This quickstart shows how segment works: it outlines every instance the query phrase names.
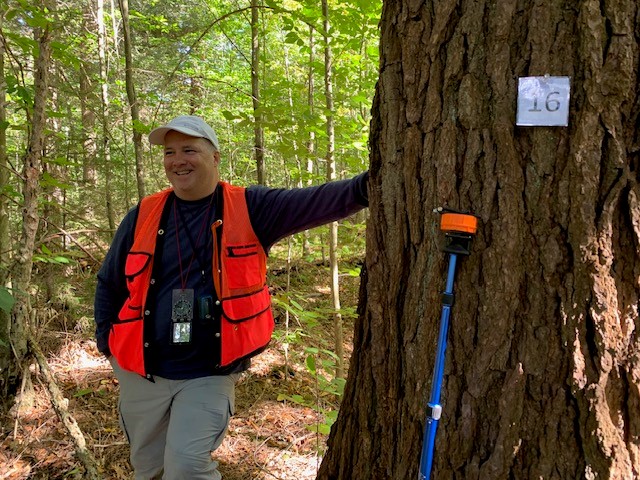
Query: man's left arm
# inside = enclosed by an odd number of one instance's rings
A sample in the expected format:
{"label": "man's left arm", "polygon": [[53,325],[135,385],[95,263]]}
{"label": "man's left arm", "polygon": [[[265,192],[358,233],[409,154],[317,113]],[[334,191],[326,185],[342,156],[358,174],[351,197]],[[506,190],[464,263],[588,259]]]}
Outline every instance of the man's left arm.
{"label": "man's left arm", "polygon": [[280,239],[292,234],[347,217],[368,206],[368,171],[351,179],[329,182],[321,185],[304,188],[286,189],[274,189],[260,186],[248,187],[246,195],[252,226],[266,251]]}
{"label": "man's left arm", "polygon": [[108,342],[112,324],[117,317],[119,311],[128,295],[124,273],[124,267],[127,254],[133,242],[133,231],[137,214],[137,208],[133,208],[127,215],[120,224],[104,261],[97,275],[97,282],[94,300],[94,318],[96,325],[96,342],[98,350],[106,356],[110,356]]}

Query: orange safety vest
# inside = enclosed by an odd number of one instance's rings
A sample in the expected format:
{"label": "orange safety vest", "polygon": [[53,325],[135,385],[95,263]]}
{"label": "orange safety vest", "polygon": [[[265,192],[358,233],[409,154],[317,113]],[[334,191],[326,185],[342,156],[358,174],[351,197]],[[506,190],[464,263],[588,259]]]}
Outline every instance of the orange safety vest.
{"label": "orange safety vest", "polygon": [[[220,182],[218,186],[222,189],[223,208],[222,220],[216,220],[211,226],[213,238],[213,280],[217,298],[221,301],[220,360],[218,367],[225,367],[242,358],[248,358],[261,352],[269,343],[274,327],[269,290],[266,284],[266,268],[267,256],[251,225],[245,195],[245,189]],[[140,203],[133,244],[126,259],[125,274],[129,296],[120,311],[117,321],[113,323],[109,337],[109,347],[121,368],[147,376],[144,358],[144,350],[148,345],[144,337],[144,321],[150,314],[146,303],[149,287],[154,281],[152,275],[157,236],[165,233],[160,227],[160,218],[172,188],[144,198]],[[220,240],[217,230],[223,226]]]}

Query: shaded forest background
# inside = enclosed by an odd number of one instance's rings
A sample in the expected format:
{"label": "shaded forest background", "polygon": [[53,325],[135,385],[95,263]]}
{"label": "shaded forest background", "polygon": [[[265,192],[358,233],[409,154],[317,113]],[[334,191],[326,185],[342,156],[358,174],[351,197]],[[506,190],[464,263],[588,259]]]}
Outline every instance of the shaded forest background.
{"label": "shaded forest background", "polygon": [[[258,0],[226,2],[211,0],[176,2],[112,0],[30,2],[25,0],[0,1],[0,310],[0,372],[9,371],[13,352],[21,350],[6,333],[23,326],[43,349],[72,415],[76,417],[104,478],[128,478],[127,452],[115,420],[117,387],[93,343],[92,300],[96,274],[119,220],[142,196],[167,187],[159,149],[150,147],[145,136],[152,128],[184,113],[202,116],[215,128],[221,143],[221,178],[239,185],[261,183],[276,187],[299,187],[351,176],[367,168],[370,109],[378,71],[378,25],[381,2],[365,0],[331,1]],[[271,468],[283,478],[315,478],[315,460],[308,473],[277,465],[291,458],[291,449],[316,460],[335,415],[344,382],[343,360],[348,354],[359,269],[364,253],[364,225],[365,213],[336,226],[338,244],[333,246],[330,226],[282,242],[272,252],[271,282],[279,327],[273,348],[238,387],[246,409],[231,427],[256,443],[221,451],[225,479],[260,478],[270,460],[257,459],[252,465],[224,470],[224,463],[241,462],[258,444],[284,452]],[[51,408],[39,367],[30,359],[17,384],[3,383],[3,400],[11,409],[3,419],[0,442],[0,478],[64,478],[82,475],[83,468],[74,457],[74,445]],[[264,418],[283,419],[290,415],[291,423],[274,429],[262,439],[259,428]],[[330,291],[339,276],[344,302],[338,309]],[[252,378],[268,379],[256,390]]]}

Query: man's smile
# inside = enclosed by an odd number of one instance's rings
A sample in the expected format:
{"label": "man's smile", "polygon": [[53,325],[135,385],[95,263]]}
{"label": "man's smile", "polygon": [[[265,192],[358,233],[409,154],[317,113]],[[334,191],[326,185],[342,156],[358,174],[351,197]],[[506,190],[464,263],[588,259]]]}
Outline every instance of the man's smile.
{"label": "man's smile", "polygon": [[164,163],[165,171],[178,197],[184,200],[196,200],[205,197],[213,192],[218,182],[218,173],[217,168],[219,160],[219,154],[208,140],[183,134],[177,131],[171,130],[164,137]]}

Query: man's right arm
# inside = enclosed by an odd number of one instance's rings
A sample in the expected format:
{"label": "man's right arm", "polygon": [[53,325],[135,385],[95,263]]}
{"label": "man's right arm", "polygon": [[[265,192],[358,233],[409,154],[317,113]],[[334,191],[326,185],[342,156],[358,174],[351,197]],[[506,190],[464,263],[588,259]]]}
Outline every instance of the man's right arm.
{"label": "man's right arm", "polygon": [[106,356],[110,356],[108,340],[111,327],[128,295],[124,273],[124,268],[127,255],[133,243],[135,224],[138,209],[136,207],[129,211],[119,226],[103,263],[97,275],[97,283],[94,301],[94,317],[96,324],[96,341],[98,350]]}
{"label": "man's right arm", "polygon": [[268,251],[273,244],[286,236],[336,220],[344,218],[368,206],[368,171],[350,179],[333,181],[312,187],[287,189],[258,186],[248,187],[246,195],[252,226],[264,248]]}

